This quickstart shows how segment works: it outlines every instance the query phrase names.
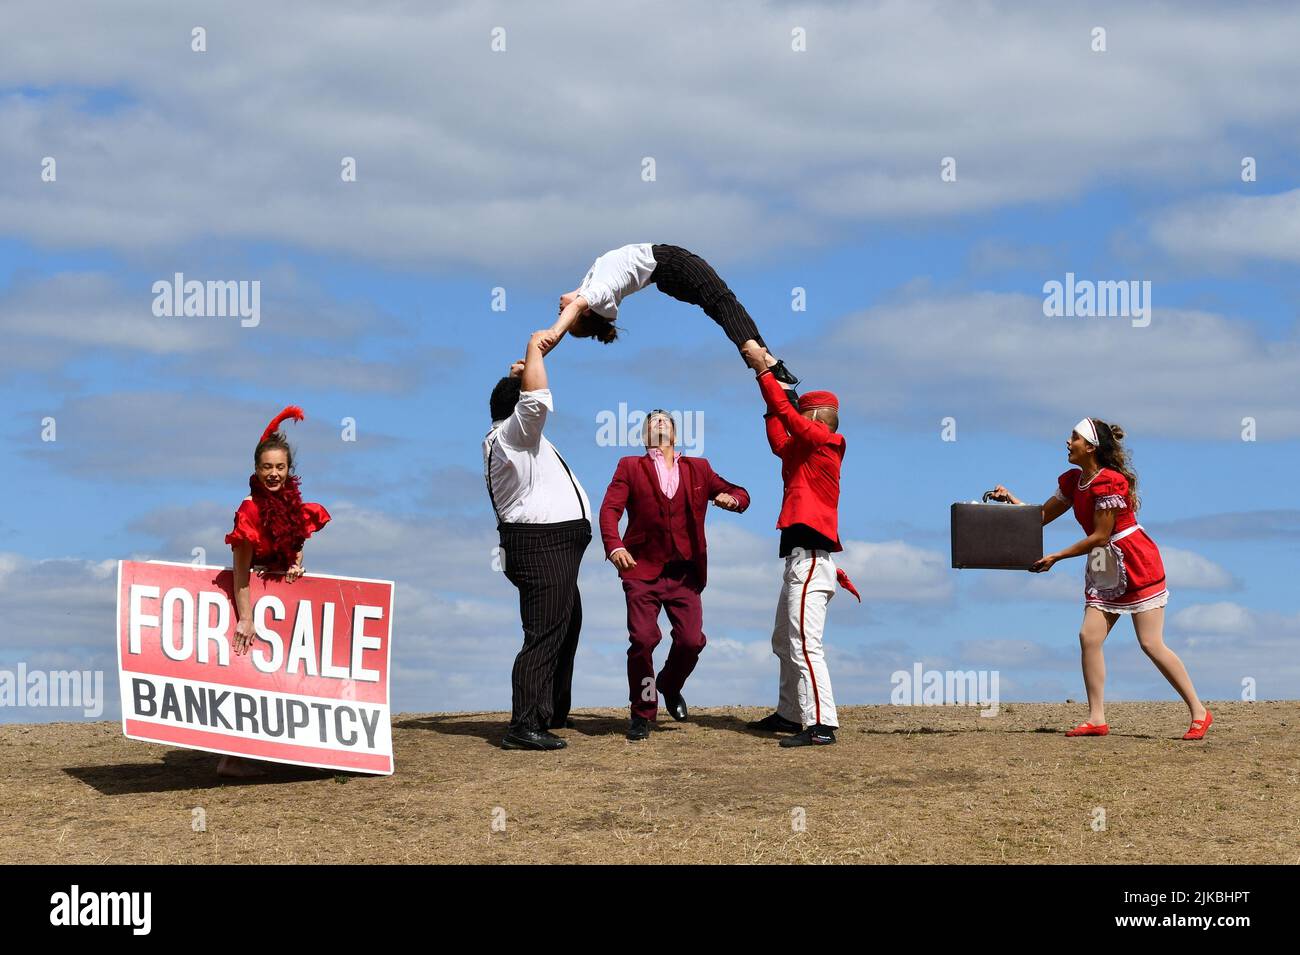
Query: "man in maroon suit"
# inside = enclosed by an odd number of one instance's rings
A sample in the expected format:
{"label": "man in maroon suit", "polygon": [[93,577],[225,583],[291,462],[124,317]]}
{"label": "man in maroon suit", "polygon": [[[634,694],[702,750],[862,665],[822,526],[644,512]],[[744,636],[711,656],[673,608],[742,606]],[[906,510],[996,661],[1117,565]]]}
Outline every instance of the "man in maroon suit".
{"label": "man in maroon suit", "polygon": [[[621,458],[600,508],[600,527],[607,558],[617,567],[625,593],[629,634],[628,669],[631,709],[629,740],[646,740],[656,718],[659,693],[674,720],[687,720],[688,712],[681,690],[707,641],[702,630],[701,593],[707,582],[705,522],[709,501],[727,510],[743,512],[750,503],[748,491],[717,476],[705,458],[687,458],[675,452],[676,425],[669,413],[657,409],[648,414],[643,432],[647,454]],[[661,607],[668,614],[673,644],[662,671],[654,677],[653,653],[662,636],[657,622]],[[629,518],[625,535],[619,535],[619,522],[626,509]]]}

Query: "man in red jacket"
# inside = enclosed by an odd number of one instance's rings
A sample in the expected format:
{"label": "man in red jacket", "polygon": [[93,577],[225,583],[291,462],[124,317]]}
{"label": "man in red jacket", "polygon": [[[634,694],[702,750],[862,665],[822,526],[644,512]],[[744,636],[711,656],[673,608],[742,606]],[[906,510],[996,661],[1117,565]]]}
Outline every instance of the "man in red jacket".
{"label": "man in red jacket", "polygon": [[810,391],[799,398],[797,408],[767,368],[760,352],[750,349],[744,355],[756,372],[759,387],[766,404],[765,423],[771,450],[781,459],[784,493],[777,528],[781,530],[780,556],[786,559],[773,633],[772,647],[780,662],[779,700],[776,712],[748,726],[753,729],[796,734],[780,742],[783,747],[833,744],[838,721],[822,640],[827,609],[839,583],[858,596],[846,574],[835,566],[831,554],[842,550],[838,533],[838,507],[841,465],[847,443],[838,432],[838,399],[829,391]]}
{"label": "man in red jacket", "polygon": [[[709,502],[728,510],[742,512],[750,505],[748,491],[719,477],[705,458],[687,458],[675,452],[676,424],[667,412],[655,409],[647,417],[644,428],[646,455],[624,457],[619,461],[600,508],[600,528],[607,556],[619,571],[625,593],[630,644],[627,669],[630,689],[631,717],[628,740],[646,740],[656,718],[659,693],[674,720],[685,720],[689,714],[681,691],[707,641],[702,630],[701,593],[707,582],[707,546],[704,527]],[[661,608],[666,611],[671,626],[672,648],[658,677],[654,677],[653,652],[662,637],[657,620]],[[619,523],[625,509],[629,513],[626,533],[620,537]]]}

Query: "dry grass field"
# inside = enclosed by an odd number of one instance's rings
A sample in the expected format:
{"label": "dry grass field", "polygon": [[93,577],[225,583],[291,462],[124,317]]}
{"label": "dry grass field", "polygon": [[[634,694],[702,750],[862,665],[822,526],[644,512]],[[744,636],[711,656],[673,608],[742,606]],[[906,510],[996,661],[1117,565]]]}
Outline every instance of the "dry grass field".
{"label": "dry grass field", "polygon": [[[550,754],[501,751],[501,713],[400,715],[394,719],[396,774],[385,779],[272,765],[264,780],[232,782],[215,777],[215,755],[125,740],[117,723],[0,725],[0,858],[9,863],[1286,863],[1300,863],[1300,703],[1211,703],[1217,721],[1202,743],[1184,743],[1185,711],[1177,702],[1111,704],[1109,738],[1065,739],[1062,731],[1085,714],[1081,705],[1007,704],[995,719],[963,707],[843,707],[840,743],[829,748],[780,749],[775,737],[750,734],[742,724],[767,712],[757,708],[702,708],[685,724],[665,720],[646,743],[627,743],[623,710],[579,711],[565,751]],[[205,831],[192,827],[196,807],[204,810]],[[1105,809],[1105,829],[1094,829],[1096,807]]]}

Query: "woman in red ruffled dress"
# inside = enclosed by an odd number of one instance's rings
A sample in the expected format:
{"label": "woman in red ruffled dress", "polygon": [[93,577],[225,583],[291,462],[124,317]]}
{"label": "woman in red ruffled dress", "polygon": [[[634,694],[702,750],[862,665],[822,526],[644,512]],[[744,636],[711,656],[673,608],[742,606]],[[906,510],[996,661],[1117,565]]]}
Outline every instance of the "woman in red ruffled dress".
{"label": "woman in red ruffled dress", "polygon": [[[225,537],[225,542],[232,546],[235,605],[237,617],[234,644],[235,654],[247,653],[255,634],[253,624],[249,582],[251,569],[268,574],[282,574],[285,581],[292,582],[304,574],[302,555],[305,540],[326,525],[331,516],[321,504],[302,501],[293,461],[293,452],[279,426],[287,419],[304,420],[304,413],[296,406],[289,406],[273,419],[264,431],[254,451],[255,472],[249,478],[250,495],[237,508],[232,532]],[[217,770],[220,775],[242,777],[264,775],[255,761],[231,755],[222,756]]]}
{"label": "woman in red ruffled dress", "polygon": [[[1060,552],[1042,557],[1030,570],[1045,573],[1060,559],[1088,555],[1085,576],[1085,611],[1080,636],[1083,671],[1089,706],[1088,721],[1066,732],[1071,737],[1108,735],[1103,696],[1105,669],[1102,644],[1121,614],[1130,615],[1141,647],[1182,698],[1190,710],[1191,726],[1182,739],[1201,740],[1214,718],[1199,700],[1183,662],[1163,641],[1164,608],[1168,600],[1163,563],[1157,545],[1137,522],[1137,478],[1122,442],[1124,429],[1095,418],[1085,418],[1076,425],[1067,444],[1069,462],[1077,466],[1059,476],[1057,491],[1042,506],[1042,523],[1048,524],[1070,508],[1087,536]],[[1016,504],[1023,503],[1000,484],[992,496]]]}

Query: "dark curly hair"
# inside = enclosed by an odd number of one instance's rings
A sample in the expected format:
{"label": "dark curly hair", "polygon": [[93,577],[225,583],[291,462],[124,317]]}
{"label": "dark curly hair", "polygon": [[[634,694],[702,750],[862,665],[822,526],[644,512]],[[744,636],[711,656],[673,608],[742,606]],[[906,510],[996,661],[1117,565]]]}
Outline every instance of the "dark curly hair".
{"label": "dark curly hair", "polygon": [[[294,563],[306,540],[307,530],[300,490],[300,478],[295,474],[293,452],[284,434],[276,431],[258,444],[254,456],[255,473],[249,479],[251,497],[257,503],[262,535],[269,543],[269,550],[272,557],[269,565],[289,567]],[[274,493],[266,490],[256,473],[263,453],[270,450],[283,450],[287,456],[289,474],[281,489]]]}
{"label": "dark curly hair", "polygon": [[1128,505],[1135,514],[1140,506],[1140,501],[1137,490],[1138,484],[1138,476],[1132,465],[1130,451],[1121,443],[1126,435],[1121,425],[1108,423],[1098,418],[1092,418],[1100,442],[1096,452],[1096,459],[1100,465],[1121,473],[1128,481]]}
{"label": "dark curly hair", "polygon": [[594,338],[604,344],[611,344],[618,338],[620,330],[614,323],[588,310],[582,314],[569,329],[568,334],[577,338]]}

